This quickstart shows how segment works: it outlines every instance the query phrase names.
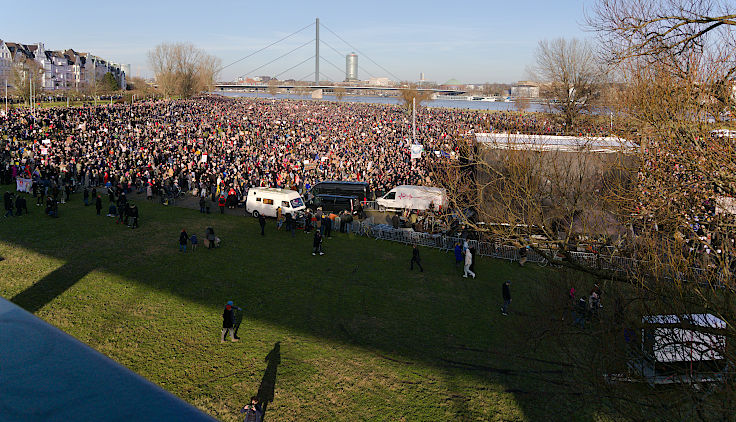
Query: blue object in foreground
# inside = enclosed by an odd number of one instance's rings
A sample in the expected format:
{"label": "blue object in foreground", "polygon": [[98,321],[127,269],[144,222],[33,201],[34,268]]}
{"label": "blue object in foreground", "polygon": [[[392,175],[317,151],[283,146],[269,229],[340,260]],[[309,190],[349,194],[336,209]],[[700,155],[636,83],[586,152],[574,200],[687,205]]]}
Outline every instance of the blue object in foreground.
{"label": "blue object in foreground", "polygon": [[5,299],[0,298],[0,421],[215,421],[211,417],[60,330],[50,325]]}

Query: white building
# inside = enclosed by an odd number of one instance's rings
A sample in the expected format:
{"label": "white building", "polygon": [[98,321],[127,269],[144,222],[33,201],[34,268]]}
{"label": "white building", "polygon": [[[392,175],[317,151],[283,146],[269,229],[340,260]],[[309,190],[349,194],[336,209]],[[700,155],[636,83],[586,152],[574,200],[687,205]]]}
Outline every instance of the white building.
{"label": "white building", "polygon": [[83,89],[93,85],[109,72],[113,75],[122,89],[126,89],[126,73],[123,69],[123,65],[112,63],[88,53],[78,53],[71,49],[63,51],[56,51],[46,50],[43,43],[38,43],[29,45],[0,41],[0,84],[4,85],[6,80],[9,86],[13,83],[13,65],[19,65],[25,60],[34,60],[42,70],[41,83],[43,89],[49,91],[72,89]]}
{"label": "white building", "polygon": [[510,93],[512,97],[517,98],[538,98],[540,89],[538,84],[528,81],[519,81],[518,83],[511,87]]}

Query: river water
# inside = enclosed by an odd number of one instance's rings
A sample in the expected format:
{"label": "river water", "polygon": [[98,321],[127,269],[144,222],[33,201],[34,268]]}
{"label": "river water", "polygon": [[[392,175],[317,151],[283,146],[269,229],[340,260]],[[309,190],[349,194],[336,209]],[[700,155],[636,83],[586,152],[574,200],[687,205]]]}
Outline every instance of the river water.
{"label": "river water", "polygon": [[[453,100],[439,99],[424,102],[423,105],[427,107],[464,109],[475,110],[516,111],[515,103],[498,101],[495,102],[487,101]],[[316,101],[337,101],[336,96],[329,94],[324,94],[322,100],[313,100],[310,95],[286,94],[280,94],[272,95],[262,92],[239,92],[215,91],[214,94],[230,97],[238,97],[261,98],[294,99]],[[400,104],[400,100],[395,97],[363,96],[358,96],[345,95],[340,102],[366,103],[377,104]],[[546,111],[546,107],[540,104],[531,103],[526,111],[537,112]]]}

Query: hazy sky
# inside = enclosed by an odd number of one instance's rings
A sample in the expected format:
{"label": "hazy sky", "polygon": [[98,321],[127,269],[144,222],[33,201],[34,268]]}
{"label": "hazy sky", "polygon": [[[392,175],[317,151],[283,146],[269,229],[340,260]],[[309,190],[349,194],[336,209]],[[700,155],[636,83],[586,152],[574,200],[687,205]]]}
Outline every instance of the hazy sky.
{"label": "hazy sky", "polygon": [[[132,64],[132,75],[150,76],[146,53],[158,43],[185,41],[207,50],[227,65],[303,27],[314,23],[315,17],[359,51],[359,78],[392,76],[370,61],[368,56],[396,77],[407,80],[417,80],[421,71],[427,80],[442,83],[453,77],[464,83],[511,82],[524,79],[538,40],[562,37],[590,37],[581,28],[585,10],[595,0],[441,1],[361,1],[353,0],[312,2],[302,1],[228,1],[158,0],[121,2],[77,0],[70,2],[37,1],[3,1],[0,40],[25,43],[43,42],[48,50],[72,48],[78,51],[89,52],[115,62]],[[259,70],[254,69],[315,38],[313,25],[293,37],[222,71],[219,80],[233,80],[239,76],[276,75],[306,60],[308,61],[280,75],[279,79],[296,78],[313,79],[314,61],[306,59],[314,55],[314,42]],[[336,51],[324,44],[320,45],[322,79],[343,80],[346,54],[354,50],[327,30],[321,27],[320,38]]]}

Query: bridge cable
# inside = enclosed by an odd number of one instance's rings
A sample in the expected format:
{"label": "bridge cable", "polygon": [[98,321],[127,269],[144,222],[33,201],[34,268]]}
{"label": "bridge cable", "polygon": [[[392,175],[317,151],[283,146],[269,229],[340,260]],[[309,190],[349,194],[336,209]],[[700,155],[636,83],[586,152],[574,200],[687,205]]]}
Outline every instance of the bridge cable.
{"label": "bridge cable", "polygon": [[396,81],[401,81],[401,79],[376,62],[366,54],[361,51],[346,41],[328,27],[321,23],[319,24],[326,29],[331,33],[350,47],[355,51],[366,57],[371,62],[396,79]]}
{"label": "bridge cable", "polygon": [[301,45],[278,57],[270,61],[265,64],[258,67],[240,76],[243,77],[250,74],[264,67],[269,65],[282,58],[314,42],[315,40],[316,39],[312,39]]}
{"label": "bridge cable", "polygon": [[[337,53],[342,57],[346,56],[345,55],[337,50],[329,44],[326,42],[322,40],[319,40],[323,43],[328,47]],[[367,74],[371,77],[375,78],[376,76],[362,67],[363,66],[358,65],[358,68]]]}
{"label": "bridge cable", "polygon": [[269,48],[274,45],[289,38],[306,29],[315,24],[310,22],[310,24],[274,42],[254,52],[249,54],[244,57],[233,62],[225,66],[221,67],[218,71],[218,73],[221,71],[254,55]]}
{"label": "bridge cable", "polygon": [[287,72],[305,63],[310,60],[312,60],[314,59],[314,55],[312,56],[307,58],[296,65],[289,68],[278,74],[274,76],[274,79],[278,79],[278,77]]}
{"label": "bridge cable", "polygon": [[320,54],[320,59],[324,60],[326,62],[331,65],[335,68],[340,72],[343,72],[344,69],[342,69],[334,64],[333,63],[322,56]]}
{"label": "bridge cable", "polygon": [[310,77],[310,79],[312,78],[315,72],[313,71],[311,71],[311,72],[297,80],[300,81],[305,81],[305,78]]}

